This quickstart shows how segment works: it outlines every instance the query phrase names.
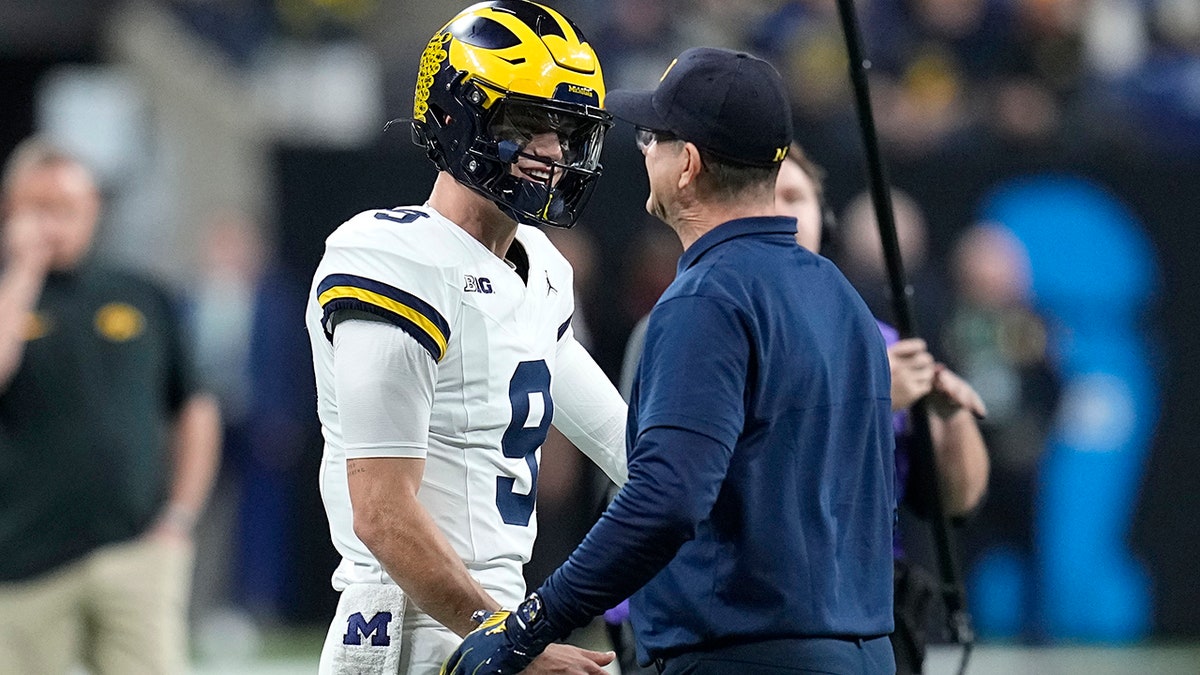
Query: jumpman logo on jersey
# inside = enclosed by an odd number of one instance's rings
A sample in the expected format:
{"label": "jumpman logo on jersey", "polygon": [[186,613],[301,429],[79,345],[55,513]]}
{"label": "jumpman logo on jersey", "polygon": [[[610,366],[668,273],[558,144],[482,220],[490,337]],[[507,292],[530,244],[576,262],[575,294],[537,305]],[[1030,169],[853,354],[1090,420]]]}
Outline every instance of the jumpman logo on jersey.
{"label": "jumpman logo on jersey", "polygon": [[548,271],[546,271],[547,297],[552,292],[557,294],[558,290],[552,285],[549,275]]}

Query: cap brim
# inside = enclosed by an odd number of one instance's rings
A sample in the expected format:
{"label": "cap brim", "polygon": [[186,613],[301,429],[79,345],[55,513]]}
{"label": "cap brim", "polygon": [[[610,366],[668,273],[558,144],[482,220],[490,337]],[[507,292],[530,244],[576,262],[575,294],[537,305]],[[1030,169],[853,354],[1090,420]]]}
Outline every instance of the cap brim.
{"label": "cap brim", "polygon": [[654,91],[640,91],[618,90],[607,93],[604,108],[615,117],[619,119],[637,126],[655,130],[667,130],[668,128],[653,106]]}

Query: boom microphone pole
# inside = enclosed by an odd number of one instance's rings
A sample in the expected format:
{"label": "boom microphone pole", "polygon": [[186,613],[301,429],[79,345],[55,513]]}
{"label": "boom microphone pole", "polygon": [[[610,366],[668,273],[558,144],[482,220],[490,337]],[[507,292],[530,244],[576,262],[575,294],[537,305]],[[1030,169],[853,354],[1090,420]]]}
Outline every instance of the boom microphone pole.
{"label": "boom microphone pole", "polygon": [[[916,336],[916,323],[910,300],[913,288],[906,281],[897,236],[889,188],[879,148],[870,99],[867,72],[871,64],[863,55],[859,28],[853,0],[836,0],[846,45],[857,113],[864,146],[869,186],[880,232],[891,292],[893,309],[899,333],[904,338]],[[934,478],[929,483],[930,522],[935,544],[941,587],[941,595],[946,611],[948,627],[951,638],[964,647],[959,673],[965,672],[974,643],[974,635],[966,605],[964,589],[956,558],[954,544],[941,493],[940,477],[934,455],[926,402],[923,398],[911,407],[912,443],[914,469]]]}

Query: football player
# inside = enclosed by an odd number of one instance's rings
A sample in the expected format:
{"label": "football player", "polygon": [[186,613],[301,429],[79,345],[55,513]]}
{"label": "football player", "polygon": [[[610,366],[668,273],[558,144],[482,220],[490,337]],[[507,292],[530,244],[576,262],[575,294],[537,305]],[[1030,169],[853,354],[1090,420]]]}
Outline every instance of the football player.
{"label": "football player", "polygon": [[[540,448],[551,422],[619,484],[626,479],[624,440],[625,404],[572,332],[572,269],[535,225],[572,227],[600,175],[599,154],[611,117],[602,110],[604,83],[595,52],[575,25],[553,9],[522,0],[496,0],[471,6],[433,36],[421,57],[412,122],[413,136],[440,171],[425,205],[361,212],[329,236],[313,281],[307,313],[325,447],[319,482],[334,544],[343,558],[332,579],[341,597],[322,652],[320,673],[434,673],[475,624],[474,611],[516,605],[525,595],[522,566],[529,559],[536,532],[535,502]],[[613,656],[556,644],[532,670],[599,674]]]}

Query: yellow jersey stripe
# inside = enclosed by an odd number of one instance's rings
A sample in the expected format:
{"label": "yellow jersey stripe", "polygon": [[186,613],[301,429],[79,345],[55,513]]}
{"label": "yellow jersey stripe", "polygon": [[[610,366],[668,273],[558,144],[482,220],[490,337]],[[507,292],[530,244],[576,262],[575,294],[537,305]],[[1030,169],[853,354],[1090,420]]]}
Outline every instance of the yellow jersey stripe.
{"label": "yellow jersey stripe", "polygon": [[407,320],[419,328],[425,333],[438,345],[439,353],[436,358],[440,361],[447,348],[447,338],[433,321],[416,309],[393,299],[372,291],[352,286],[333,286],[322,292],[318,298],[319,303],[323,308],[331,301],[344,298],[358,300],[385,309]]}

